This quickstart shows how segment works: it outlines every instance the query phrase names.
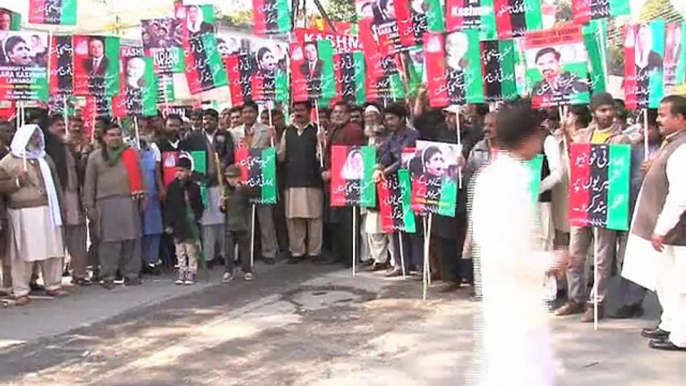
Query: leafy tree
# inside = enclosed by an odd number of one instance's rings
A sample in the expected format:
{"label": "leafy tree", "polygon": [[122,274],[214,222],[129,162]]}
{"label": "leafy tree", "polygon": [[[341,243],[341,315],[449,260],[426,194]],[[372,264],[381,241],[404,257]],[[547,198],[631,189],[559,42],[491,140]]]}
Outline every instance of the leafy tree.
{"label": "leafy tree", "polygon": [[355,0],[329,0],[327,5],[326,5],[325,9],[329,17],[332,21],[347,22],[355,22],[356,20]]}
{"label": "leafy tree", "polygon": [[557,11],[556,12],[556,19],[558,23],[564,23],[569,22],[573,20],[573,15],[571,3],[569,0],[556,0]]}

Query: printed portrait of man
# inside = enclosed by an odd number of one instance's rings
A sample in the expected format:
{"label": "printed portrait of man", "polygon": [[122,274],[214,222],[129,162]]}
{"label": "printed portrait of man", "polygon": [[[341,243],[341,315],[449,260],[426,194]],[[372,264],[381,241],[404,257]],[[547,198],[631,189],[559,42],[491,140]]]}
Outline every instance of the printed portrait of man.
{"label": "printed portrait of man", "polygon": [[580,79],[574,74],[563,70],[561,60],[561,55],[559,51],[552,47],[545,47],[537,52],[535,56],[535,64],[544,79],[534,84],[532,92],[532,97],[544,97],[551,100],[563,101],[565,96],[570,96],[575,94],[589,91],[588,85],[584,80]]}
{"label": "printed portrait of man", "polygon": [[300,71],[307,80],[309,90],[321,90],[321,82],[323,66],[323,62],[319,58],[318,49],[316,43],[311,42],[305,44],[304,49],[305,62],[300,67]]}
{"label": "printed portrait of man", "polygon": [[6,65],[18,67],[31,67],[36,65],[31,49],[27,41],[22,36],[15,35],[7,37],[2,46],[5,55],[4,62]]}
{"label": "printed portrait of man", "polygon": [[146,63],[142,57],[132,57],[127,60],[125,67],[125,84],[127,89],[140,89],[145,86],[145,79],[144,79],[146,68]]}
{"label": "printed portrait of man", "polygon": [[92,77],[98,77],[105,78],[109,66],[109,59],[105,54],[105,44],[103,39],[98,37],[91,37],[88,42],[88,58],[85,59],[83,65],[88,75]]}
{"label": "printed portrait of man", "polygon": [[12,16],[10,12],[6,10],[2,9],[0,9],[0,31],[9,31],[11,27]]}

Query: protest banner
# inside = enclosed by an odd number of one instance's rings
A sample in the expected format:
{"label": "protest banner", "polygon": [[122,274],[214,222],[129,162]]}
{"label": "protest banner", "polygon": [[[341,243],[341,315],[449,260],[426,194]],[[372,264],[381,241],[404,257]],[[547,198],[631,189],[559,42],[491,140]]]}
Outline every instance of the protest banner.
{"label": "protest banner", "polygon": [[120,80],[121,88],[121,93],[112,99],[112,103],[113,113],[115,117],[123,118],[129,116],[157,116],[157,98],[158,92],[157,79],[155,75],[154,68],[153,59],[145,56],[143,47],[139,46],[134,46],[122,45],[120,50],[121,68]]}
{"label": "protest banner", "polygon": [[419,45],[409,48],[409,50],[402,52],[401,55],[404,55],[403,61],[405,73],[407,74],[407,92],[409,95],[416,96],[424,80],[425,74],[425,70],[424,49],[422,45]]}
{"label": "protest banner", "polygon": [[365,46],[365,51],[369,50],[381,55],[389,55],[394,54],[402,48],[396,14],[394,1],[380,1],[356,0],[355,3],[359,33],[363,46]]}
{"label": "protest banner", "polygon": [[569,203],[569,217],[570,225],[581,227],[591,226],[623,231],[628,230],[629,220],[629,193],[631,169],[631,146],[623,144],[601,145],[579,144],[572,144],[570,150],[570,180]]}
{"label": "protest banner", "polygon": [[568,25],[550,30],[527,32],[524,42],[524,47],[527,67],[526,74],[527,89],[530,93],[534,108],[545,108],[573,104],[585,104],[590,103],[590,92],[588,82],[588,59],[581,29],[579,25]]}
{"label": "protest banner", "polygon": [[74,53],[73,57],[74,63],[74,95],[83,96],[96,96],[100,97],[117,95],[120,90],[119,59],[120,41],[119,37],[108,37],[92,35],[73,35],[73,41]]}
{"label": "protest banner", "polygon": [[48,102],[48,80],[47,61],[48,57],[47,46],[47,34],[40,32],[18,31],[8,31],[0,39],[0,45],[4,52],[6,60],[0,61],[0,100],[23,101],[39,101]]}
{"label": "protest banner", "polygon": [[665,27],[665,20],[656,20],[652,22],[638,25],[631,25],[626,28],[626,36],[624,44],[624,51],[625,71],[624,86],[626,107],[632,109],[638,109],[657,108],[664,95],[664,82]]}
{"label": "protest banner", "polygon": [[179,3],[175,3],[175,15],[177,32],[175,32],[175,37],[181,36],[182,44],[186,44],[191,39],[200,37],[204,35],[216,33],[216,20],[214,6],[210,4],[196,5],[186,5]]}
{"label": "protest banner", "polygon": [[69,25],[73,26],[77,24],[77,0],[29,0],[29,15],[28,19],[29,23],[37,24],[60,25]]}
{"label": "protest banner", "polygon": [[72,36],[58,35],[52,35],[52,41],[49,46],[49,51],[50,59],[48,60],[50,68],[48,69],[49,73],[49,91],[50,95],[69,95],[73,94],[74,75],[73,60],[73,45]]}
{"label": "protest banner", "polygon": [[290,32],[291,28],[291,14],[288,0],[253,0],[253,22],[254,20],[253,32],[258,35],[265,35],[284,34]]}
{"label": "protest banner", "polygon": [[483,74],[484,96],[485,102],[511,101],[518,97],[515,72],[515,48],[512,40],[489,40],[481,42],[481,63]]}
{"label": "protest banner", "polygon": [[190,92],[194,94],[225,86],[228,86],[228,79],[225,67],[218,50],[216,37],[213,32],[196,37],[192,37],[184,47],[186,64],[185,73]]}
{"label": "protest banner", "polygon": [[275,204],[277,200],[276,187],[277,182],[276,177],[276,148],[270,147],[265,149],[251,148],[243,146],[237,149],[235,154],[236,164],[238,164],[241,170],[241,180],[245,186],[249,187],[251,192],[250,201],[253,204]]}
{"label": "protest banner", "polygon": [[457,161],[459,157],[461,146],[457,144],[427,141],[417,141],[414,157],[409,161],[412,183],[412,209],[419,214],[436,214],[451,217],[455,217],[455,210],[458,186],[458,168]]}
{"label": "protest banner", "polygon": [[445,23],[446,27],[446,31],[471,30],[479,30],[479,35],[481,40],[497,40],[496,17],[494,10],[494,0],[483,0],[476,2],[461,0],[446,0]]}
{"label": "protest banner", "polygon": [[381,220],[383,233],[394,233],[398,232],[415,233],[416,231],[415,216],[411,206],[412,192],[412,186],[409,169],[399,169],[397,173],[390,176],[383,180],[377,185],[379,198],[379,209]]}
{"label": "protest banner", "polygon": [[607,80],[608,72],[607,67],[608,43],[607,20],[602,19],[592,20],[582,27],[583,36],[589,60],[589,68],[590,72],[589,83],[591,93],[596,93],[605,92],[607,87]]}
{"label": "protest banner", "polygon": [[484,88],[482,84],[482,75],[481,54],[478,31],[474,30],[467,30],[440,34],[428,33],[424,35],[425,42],[424,46],[427,76],[427,82],[430,106],[435,107],[443,107],[454,104],[479,103],[484,103]]}
{"label": "protest banner", "polygon": [[373,169],[376,162],[376,149],[371,146],[332,146],[331,153],[331,207],[355,206],[364,207],[376,207],[376,185],[372,180]]}
{"label": "protest banner", "polygon": [[82,110],[82,117],[84,124],[84,131],[85,137],[93,139],[95,138],[95,124],[96,118],[111,118],[113,114],[112,113],[111,98],[104,96],[86,96],[84,106]]}
{"label": "protest banner", "polygon": [[543,1],[539,0],[493,0],[494,11],[496,20],[497,39],[510,39],[518,37],[523,37],[529,31],[539,30],[543,28],[543,14],[541,8]]}
{"label": "protest banner", "polygon": [[293,101],[319,100],[330,100],[336,97],[337,88],[334,67],[333,47],[331,42],[327,40],[322,40],[315,42],[304,42],[292,43],[290,47],[290,57],[292,84],[292,95]]}
{"label": "protest banner", "polygon": [[181,151],[162,151],[161,154],[162,178],[164,187],[167,187],[175,180],[176,176],[176,166],[179,158],[181,154]]}
{"label": "protest banner", "polygon": [[166,18],[161,18],[141,20],[141,39],[145,54],[153,59],[156,73],[160,74],[183,73],[184,69],[183,32],[179,19],[171,17]]}
{"label": "protest banner", "polygon": [[366,101],[365,84],[365,62],[363,52],[358,51],[353,53],[338,53],[334,54],[334,68],[337,100],[341,100],[350,101],[361,106]]}
{"label": "protest banner", "polygon": [[686,84],[686,51],[683,46],[686,41],[686,22],[673,22],[667,23],[666,32],[665,56],[664,63],[664,79],[665,95],[676,94],[680,94],[678,86]]}
{"label": "protest banner", "polygon": [[443,10],[443,2],[440,0],[400,0],[394,2],[395,12],[398,27],[400,43],[404,48],[411,47],[423,43],[423,35],[427,32],[440,32],[445,30]]}
{"label": "protest banner", "polygon": [[572,0],[572,11],[574,23],[583,24],[596,19],[606,19],[612,17],[622,16],[631,14],[631,6],[629,1],[625,0],[604,0],[600,1],[596,0]]}
{"label": "protest banner", "polygon": [[366,100],[370,102],[378,102],[382,104],[390,103],[396,100],[404,98],[405,94],[404,84],[400,73],[402,66],[399,59],[399,55],[388,55],[381,57],[379,63],[373,64],[379,68],[375,70],[369,67],[369,60],[366,61],[365,76],[365,86]]}
{"label": "protest banner", "polygon": [[332,46],[335,54],[351,53],[357,51],[362,51],[363,49],[359,36],[347,35],[341,33],[325,32],[311,29],[295,28],[294,33],[297,41],[304,42],[316,42],[322,40],[328,40],[332,42]]}

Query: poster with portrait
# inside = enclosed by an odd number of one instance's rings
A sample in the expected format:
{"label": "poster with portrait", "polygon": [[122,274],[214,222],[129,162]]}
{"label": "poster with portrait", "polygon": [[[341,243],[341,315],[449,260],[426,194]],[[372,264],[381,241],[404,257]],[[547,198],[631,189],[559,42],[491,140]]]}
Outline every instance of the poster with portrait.
{"label": "poster with portrait", "polygon": [[600,1],[596,0],[572,0],[572,11],[574,23],[582,24],[587,23],[592,20],[601,19],[607,19],[611,17],[623,16],[631,14],[631,6],[630,1],[624,0],[604,0]]}
{"label": "poster with portrait", "polygon": [[515,100],[518,96],[515,69],[515,48],[513,40],[488,40],[481,42],[481,62],[484,70],[483,79],[484,93],[485,101],[489,102],[508,101]]}
{"label": "poster with portrait", "polygon": [[74,53],[73,57],[74,63],[74,94],[80,96],[112,96],[118,94],[120,89],[119,74],[119,59],[120,39],[116,37],[109,37],[93,35],[73,35],[73,41]]}
{"label": "poster with portrait", "polygon": [[396,53],[402,48],[396,14],[395,4],[394,0],[355,0],[356,12],[359,28],[359,35],[365,48],[365,51],[369,50],[381,55],[387,55]]}
{"label": "poster with portrait", "polygon": [[424,50],[423,45],[417,45],[400,54],[404,56],[403,61],[405,73],[407,74],[407,81],[408,85],[407,94],[412,96],[416,96],[425,78],[425,69]]}
{"label": "poster with portrait", "polygon": [[288,0],[252,0],[253,18],[254,25],[253,28],[253,33],[262,36],[266,35],[287,34],[291,29],[291,12]]}
{"label": "poster with portrait", "polygon": [[0,45],[4,54],[0,59],[0,100],[23,101],[42,101],[47,102],[48,97],[47,44],[47,34],[40,32],[16,31],[9,31],[4,34],[0,40]]}
{"label": "poster with portrait", "polygon": [[153,59],[156,73],[161,74],[182,73],[184,68],[183,37],[183,32],[182,27],[178,19],[170,17],[168,18],[161,18],[141,20],[141,38],[145,54]]}
{"label": "poster with portrait", "polygon": [[250,202],[254,204],[275,204],[277,200],[276,187],[277,182],[276,175],[276,148],[274,147],[263,149],[240,147],[236,150],[235,157],[236,164],[241,168],[241,181],[251,190]]}
{"label": "poster with portrait", "polygon": [[664,20],[656,20],[648,23],[627,26],[624,45],[625,76],[624,81],[624,86],[626,107],[630,109],[638,109],[657,108],[664,95],[664,76],[665,38],[666,26]]}
{"label": "poster with portrait", "polygon": [[359,37],[354,35],[348,35],[340,33],[318,31],[313,29],[295,28],[294,33],[297,41],[304,42],[315,42],[321,40],[327,40],[331,41],[334,52],[336,54],[350,53],[364,50]]}
{"label": "poster with portrait", "polygon": [[16,31],[20,30],[21,26],[21,14],[17,13],[5,8],[0,8],[0,39],[4,39],[5,35],[7,31]]}
{"label": "poster with portrait", "polygon": [[376,162],[376,149],[372,146],[332,146],[331,153],[331,207],[357,206],[362,207],[376,207],[376,185],[372,180],[373,169]]}
{"label": "poster with portrait", "polygon": [[479,35],[481,40],[497,40],[496,19],[493,0],[446,0],[445,23],[446,27],[446,31],[471,30],[479,30]]}
{"label": "poster with portrait", "polygon": [[443,0],[394,0],[396,18],[398,26],[400,43],[403,47],[411,47],[423,43],[423,35],[427,32],[441,32],[445,30],[443,10]]}
{"label": "poster with portrait", "polygon": [[454,218],[458,187],[458,159],[461,152],[461,146],[456,144],[428,141],[417,141],[414,155],[409,161],[409,169],[411,173],[412,185],[412,207],[415,213],[423,215],[428,214],[436,214]]}
{"label": "poster with portrait", "polygon": [[115,117],[121,118],[129,116],[157,116],[157,96],[158,92],[157,79],[155,75],[153,62],[152,58],[145,56],[143,46],[138,46],[122,45],[120,51],[120,62],[121,76],[120,74],[121,93],[112,99],[112,103],[113,113]]}
{"label": "poster with portrait", "polygon": [[666,37],[664,67],[664,77],[665,95],[676,94],[680,93],[675,87],[686,83],[685,70],[686,72],[686,52],[683,47],[686,37],[686,22],[672,22],[666,24]]}
{"label": "poster with portrait", "polygon": [[334,68],[333,46],[331,42],[327,40],[321,40],[316,42],[302,42],[292,43],[290,47],[290,59],[292,83],[292,97],[294,101],[321,100],[330,100],[336,97],[336,93],[337,89]]}
{"label": "poster with portrait", "polygon": [[77,0],[29,0],[29,23],[37,24],[60,25],[69,25],[73,26],[77,24]]}
{"label": "poster with portrait", "polygon": [[415,215],[411,207],[412,191],[412,185],[409,169],[399,169],[396,173],[382,180],[377,186],[379,198],[379,212],[381,219],[382,229],[384,233],[393,233],[397,232],[416,233]]}
{"label": "poster with portrait", "polygon": [[405,86],[400,73],[402,66],[400,59],[400,55],[388,55],[380,57],[380,62],[373,65],[379,67],[380,72],[376,72],[374,68],[370,68],[368,59],[366,62],[365,73],[365,86],[366,100],[370,102],[386,103],[387,104],[405,97]]}
{"label": "poster with portrait", "polygon": [[216,33],[216,20],[214,6],[210,4],[198,5],[186,5],[179,3],[175,3],[175,16],[178,30],[177,34],[181,36],[182,42],[187,42],[191,39],[200,37],[204,35]]}
{"label": "poster with portrait", "polygon": [[68,35],[52,35],[52,41],[49,46],[50,47],[49,72],[49,93],[52,95],[69,95],[73,94],[74,73],[73,64],[73,43],[72,36]]}
{"label": "poster with portrait", "polygon": [[543,21],[542,4],[549,0],[493,0],[494,10],[496,19],[497,39],[510,39],[518,37],[523,37],[529,31],[539,30],[543,28]]}
{"label": "poster with portrait", "polygon": [[534,108],[543,108],[574,104],[590,104],[590,90],[588,82],[588,58],[581,27],[577,25],[567,25],[550,30],[527,32],[524,42],[525,57],[527,67],[526,74],[526,82]]}
{"label": "poster with portrait", "polygon": [[218,49],[215,35],[212,33],[200,36],[191,38],[184,48],[186,63],[185,72],[190,92],[194,94],[229,85],[226,70]]}
{"label": "poster with portrait", "polygon": [[481,48],[479,41],[479,32],[475,30],[466,30],[440,34],[427,33],[424,37],[425,41],[424,46],[427,76],[427,83],[430,106],[435,107],[443,107],[454,104],[484,103],[484,89],[482,83]]}

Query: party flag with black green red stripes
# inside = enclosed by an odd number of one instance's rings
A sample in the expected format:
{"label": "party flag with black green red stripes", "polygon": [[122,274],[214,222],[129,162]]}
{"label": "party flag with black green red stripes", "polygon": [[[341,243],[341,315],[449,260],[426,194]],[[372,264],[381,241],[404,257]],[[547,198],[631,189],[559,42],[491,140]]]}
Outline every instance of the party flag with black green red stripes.
{"label": "party flag with black green red stripes", "polygon": [[73,92],[74,71],[73,64],[73,47],[72,36],[64,35],[53,35],[49,50],[50,59],[49,77],[49,89],[51,95],[71,95]]}
{"label": "party flag with black green red stripes", "polygon": [[241,168],[241,181],[255,194],[250,197],[250,202],[256,204],[275,204],[277,200],[276,187],[277,182],[276,177],[276,149],[273,147],[263,149],[255,148],[249,148],[244,146],[237,149],[235,155],[236,164]]}
{"label": "party flag with black green red stripes", "polygon": [[514,37],[523,37],[527,31],[539,30],[543,28],[543,22],[541,4],[541,0],[493,0],[496,21],[497,35],[498,39],[510,39]]}
{"label": "party flag with black green red stripes", "polygon": [[253,0],[253,22],[254,20],[253,32],[258,35],[263,35],[284,34],[289,32],[291,28],[291,14],[289,7],[288,0]]}
{"label": "party flag with black green red stripes", "polygon": [[629,220],[629,194],[631,170],[631,146],[624,144],[601,145],[581,144],[572,144],[570,150],[570,166],[569,217],[570,225],[581,227],[589,226],[624,231],[628,230]]}
{"label": "party flag with black green red stripes", "polygon": [[157,77],[155,76],[153,60],[152,58],[144,56],[144,51],[142,46],[137,46],[121,45],[120,56],[122,62],[121,77],[120,81],[121,85],[121,93],[112,99],[113,110],[114,116],[120,118],[128,116],[153,116],[157,115],[157,98],[158,92]]}
{"label": "party flag with black green red stripes", "polygon": [[292,43],[290,47],[291,63],[292,93],[293,101],[320,100],[330,100],[336,97],[337,88],[336,83],[336,74],[334,68],[334,54],[332,42],[328,40],[320,40],[315,42],[304,42]]}
{"label": "party flag with black green red stripes", "polygon": [[412,188],[410,173],[408,169],[399,169],[396,174],[392,174],[386,178],[377,185],[379,198],[379,211],[381,218],[382,229],[384,233],[393,233],[397,232],[416,233],[415,216],[411,206]]}
{"label": "party flag with black green red stripes", "polygon": [[185,72],[190,92],[194,94],[229,85],[225,68],[219,52],[217,48],[217,42],[215,34],[211,33],[189,39],[185,48],[186,67]]}
{"label": "party flag with black green red stripes", "polygon": [[400,44],[405,47],[409,47],[414,46],[423,42],[423,34],[428,31],[433,32],[439,32],[445,30],[444,18],[441,0],[428,0],[420,3],[412,0],[399,0],[394,2],[395,16],[397,21]]}
{"label": "party flag with black green red stripes", "polygon": [[483,75],[484,96],[486,102],[508,101],[513,100],[518,96],[516,83],[515,68],[515,49],[513,40],[490,40],[481,42],[481,63]]}
{"label": "party flag with black green red stripes", "polygon": [[496,17],[494,10],[494,0],[446,0],[445,23],[447,31],[468,30],[478,30],[481,40],[497,40]]}
{"label": "party flag with black green red stripes", "polygon": [[39,24],[60,25],[77,25],[77,0],[29,0],[29,23]]}
{"label": "party flag with black green red stripes", "polygon": [[597,19],[604,19],[631,14],[631,6],[629,0],[572,0],[572,12],[574,22],[581,24]]}
{"label": "party flag with black green red stripes", "polygon": [[412,182],[412,209],[419,214],[436,214],[450,217],[454,217],[458,190],[458,178],[457,161],[461,145],[448,143],[428,141],[417,141],[415,155],[409,162]]}
{"label": "party flag with black green red stripes", "polygon": [[626,107],[632,109],[638,109],[657,108],[664,95],[664,86],[663,77],[664,71],[663,60],[665,52],[665,38],[666,26],[664,20],[657,20],[647,23],[627,26],[624,50],[625,73],[624,86]]}
{"label": "party flag with black green red stripes", "polygon": [[120,63],[119,59],[120,37],[89,35],[73,35],[73,42],[74,51],[73,55],[74,65],[74,95],[81,96],[96,96],[100,97],[117,95],[120,91]]}
{"label": "party flag with black green red stripes", "polygon": [[332,146],[331,155],[331,207],[355,206],[364,207],[376,207],[376,185],[372,180],[373,169],[376,162],[376,149],[372,146]]}
{"label": "party flag with black green red stripes", "polygon": [[351,101],[361,106],[365,101],[365,67],[364,54],[360,50],[352,53],[338,53],[334,55],[334,69],[336,76],[337,94],[340,100]]}
{"label": "party flag with black green red stripes", "polygon": [[607,83],[607,63],[606,65],[608,39],[607,20],[602,19],[592,20],[587,24],[582,27],[582,31],[589,61],[589,72],[590,88],[593,93],[605,92]]}

